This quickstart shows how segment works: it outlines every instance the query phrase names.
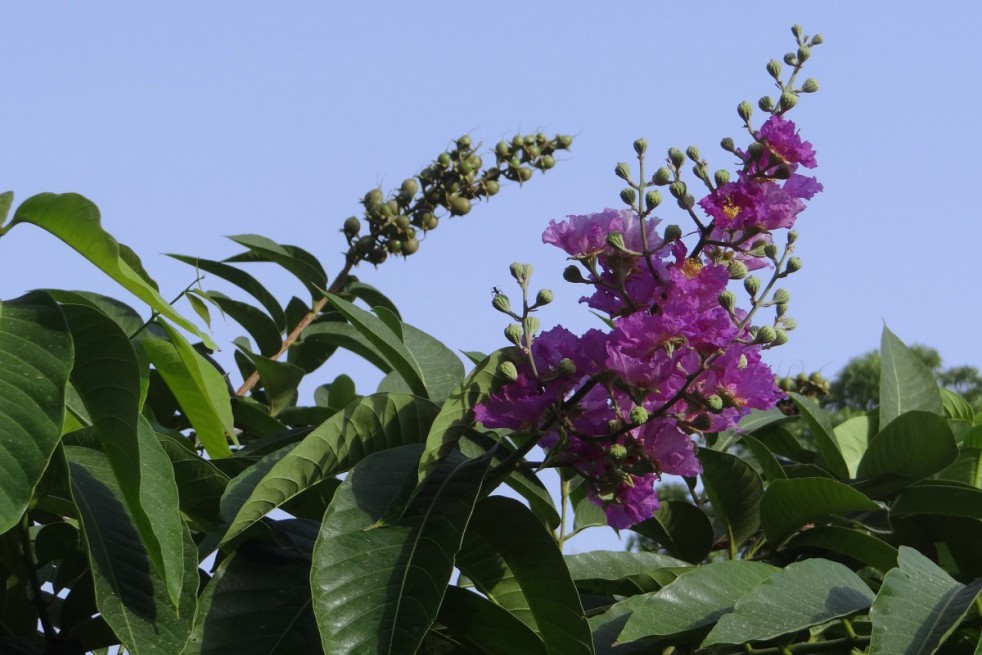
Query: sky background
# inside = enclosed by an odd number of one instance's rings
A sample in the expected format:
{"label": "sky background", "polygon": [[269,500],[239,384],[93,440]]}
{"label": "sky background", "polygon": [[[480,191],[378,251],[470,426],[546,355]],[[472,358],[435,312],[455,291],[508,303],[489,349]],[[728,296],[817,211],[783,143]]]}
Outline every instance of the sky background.
{"label": "sky background", "polygon": [[[517,132],[572,133],[576,142],[551,172],[520,189],[512,185],[465,217],[443,221],[413,257],[356,272],[395,300],[405,319],[456,349],[490,351],[503,346],[504,317],[490,308],[491,288],[514,289],[506,267],[515,260],[535,264],[534,288],[552,288],[557,300],[539,315],[545,329],[558,322],[578,332],[597,322],[577,301],[582,291],[562,282],[563,253],[540,242],[548,220],[620,206],[614,163],[633,160],[632,140],[646,136],[651,160],[671,146],[698,145],[712,168],[732,168],[732,158],[716,146],[722,136],[743,137],[735,106],[774,91],[764,65],[793,48],[792,23],[825,37],[805,68],[822,86],[789,114],[819,153],[816,174],[826,187],[799,219],[797,249],[805,268],[787,281],[798,326],[787,345],[770,353],[768,360],[779,375],[818,370],[831,378],[850,357],[877,347],[884,322],[904,340],[936,346],[947,365],[982,365],[978,343],[980,218],[978,88],[982,63],[974,33],[982,21],[982,3],[821,3],[505,2],[490,3],[321,2],[3,3],[4,34],[0,41],[0,190],[13,189],[18,203],[38,192],[81,192],[99,205],[106,230],[135,249],[169,298],[193,281],[194,270],[161,255],[170,251],[220,260],[239,251],[224,235],[256,233],[313,251],[331,274],[342,265],[341,222],[361,209],[358,200],[371,188],[395,189],[464,133],[489,147]],[[0,240],[0,299],[42,287],[82,289],[120,296],[125,293],[62,243],[30,226],[20,226]],[[369,393],[378,375],[349,358],[336,358],[318,374],[320,384],[346,371]],[[305,293],[291,278],[267,268],[256,272],[282,300]],[[225,342],[244,331],[217,319],[216,336]],[[609,536],[597,535],[576,548],[619,547]],[[684,223],[682,214],[667,201],[659,214],[667,223]],[[205,289],[226,289],[207,279]]]}

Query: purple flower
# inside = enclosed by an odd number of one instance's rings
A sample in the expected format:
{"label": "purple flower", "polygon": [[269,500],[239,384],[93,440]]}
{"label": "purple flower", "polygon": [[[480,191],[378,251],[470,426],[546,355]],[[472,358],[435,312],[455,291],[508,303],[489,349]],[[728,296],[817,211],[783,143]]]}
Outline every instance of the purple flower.
{"label": "purple flower", "polygon": [[799,164],[807,168],[815,168],[817,164],[813,147],[811,143],[801,139],[794,123],[778,115],[773,115],[762,125],[757,135],[761,142],[778,158],[785,163],[794,166]]}
{"label": "purple flower", "polygon": [[630,475],[631,483],[623,482],[615,489],[613,501],[604,502],[592,497],[594,502],[603,506],[608,524],[616,529],[627,529],[635,524],[651,517],[660,505],[653,485],[657,478],[652,474],[642,476]]}

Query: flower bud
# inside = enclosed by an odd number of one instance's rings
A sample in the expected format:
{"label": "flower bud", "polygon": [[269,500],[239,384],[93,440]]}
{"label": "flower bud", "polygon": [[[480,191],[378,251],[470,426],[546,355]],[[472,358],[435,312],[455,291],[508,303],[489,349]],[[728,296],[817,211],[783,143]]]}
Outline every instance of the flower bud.
{"label": "flower bud", "polygon": [[662,186],[671,182],[673,176],[670,170],[666,167],[660,167],[655,173],[652,182],[657,185]]}
{"label": "flower bud", "polygon": [[538,318],[534,316],[528,316],[523,319],[523,325],[525,332],[529,335],[533,335],[538,331],[540,326],[540,322]]}
{"label": "flower bud", "polygon": [[668,158],[671,163],[676,169],[680,167],[684,164],[685,160],[685,156],[683,152],[675,147],[669,149],[668,154]]}
{"label": "flower bud", "polygon": [[797,240],[798,236],[798,232],[795,230],[790,230],[787,234],[787,244],[793,244]]}
{"label": "flower bud", "polygon": [[608,420],[608,432],[611,433],[617,432],[622,426],[621,420],[615,418]]}
{"label": "flower bud", "polygon": [[779,329],[775,329],[775,338],[771,345],[775,346],[779,346],[784,344],[789,341],[789,336],[786,330],[778,328]]}
{"label": "flower bud", "polygon": [[505,314],[509,314],[511,310],[509,298],[503,294],[495,294],[492,300],[492,304],[493,308]]}
{"label": "flower bud", "polygon": [[781,95],[780,102],[780,107],[781,111],[788,111],[796,105],[798,100],[797,95],[792,92],[786,91]]}
{"label": "flower bud", "polygon": [[748,365],[748,360],[745,354],[741,354],[739,359],[737,368],[740,370],[745,369]]}
{"label": "flower bud", "polygon": [[792,66],[796,66],[798,62],[796,57],[794,53],[788,53],[784,54],[783,60],[787,65]]}
{"label": "flower bud", "polygon": [[497,371],[498,376],[510,382],[513,382],[517,380],[519,375],[516,365],[509,361],[505,361],[498,366]]}
{"label": "flower bud", "polygon": [[679,207],[685,210],[691,209],[695,205],[696,201],[695,197],[690,194],[685,194],[685,196],[679,199],[678,202]]}
{"label": "flower bud", "polygon": [[699,414],[687,423],[694,429],[698,431],[704,431],[710,429],[712,425],[712,420],[710,416],[706,414]]}
{"label": "flower bud", "polygon": [[773,111],[775,106],[774,101],[770,96],[762,96],[758,101],[758,106],[762,111],[769,112]]}
{"label": "flower bud", "polygon": [[760,326],[753,343],[764,344],[773,342],[776,338],[776,331],[772,326]]}
{"label": "flower bud", "polygon": [[706,406],[712,413],[717,413],[723,410],[724,404],[722,399],[718,394],[714,394],[706,397]]}
{"label": "flower bud", "polygon": [[729,277],[729,279],[743,279],[748,273],[748,268],[742,261],[734,259],[727,265]]}
{"label": "flower bud", "polygon": [[734,141],[731,137],[725,137],[720,141],[720,146],[724,151],[731,152],[735,152],[736,149]]}
{"label": "flower bud", "polygon": [[782,323],[785,330],[789,331],[794,330],[797,326],[795,319],[786,316],[782,318]]}
{"label": "flower bud", "polygon": [[630,410],[629,418],[632,424],[637,425],[645,423],[649,417],[648,411],[643,406],[635,406]]}
{"label": "flower bud", "polygon": [[797,54],[797,58],[799,62],[803,62],[807,61],[810,56],[810,48],[803,45],[798,48]]}
{"label": "flower bud", "polygon": [[609,457],[615,461],[621,461],[626,457],[628,452],[626,447],[624,445],[615,443],[616,444],[611,445],[608,451]]}
{"label": "flower bud", "polygon": [[681,227],[675,224],[670,224],[665,228],[664,235],[664,241],[669,242],[674,241],[678,239],[682,236],[682,231]]}
{"label": "flower bud", "polygon": [[719,169],[714,174],[714,181],[717,187],[725,186],[730,180],[730,175],[729,171],[723,169]]}
{"label": "flower bud", "polygon": [[454,195],[449,198],[447,205],[450,212],[451,216],[462,216],[467,214],[471,209],[471,201],[460,196]]}
{"label": "flower bud", "polygon": [[807,78],[804,82],[800,90],[805,93],[813,93],[819,91],[819,85],[817,81],[813,78]]}
{"label": "flower bud", "polygon": [[646,210],[650,211],[658,207],[662,200],[661,194],[656,190],[652,190],[647,192],[645,198],[645,202]]}
{"label": "flower bud", "polygon": [[386,248],[390,253],[397,254],[401,254],[403,245],[402,241],[398,239],[392,239],[386,244]]}
{"label": "flower bud", "polygon": [[424,230],[430,230],[434,229],[438,226],[439,220],[436,216],[430,213],[426,213],[421,216],[420,222],[421,226]]}
{"label": "flower bud", "polygon": [[521,345],[522,335],[522,329],[520,325],[516,324],[510,324],[505,328],[504,333],[505,336],[508,341],[516,345]]}
{"label": "flower bud", "polygon": [[790,294],[786,289],[780,288],[774,292],[772,299],[774,303],[788,303],[790,300]]}
{"label": "flower bud", "polygon": [[633,207],[636,201],[637,197],[636,191],[633,188],[627,187],[620,192],[620,199],[627,205]]}
{"label": "flower bud", "polygon": [[731,312],[735,306],[736,302],[736,295],[731,291],[725,289],[718,297],[718,301],[721,306],[729,312]]}
{"label": "flower bud", "polygon": [[778,318],[782,317],[786,314],[787,308],[787,303],[779,303],[775,305],[776,314]]}
{"label": "flower bud", "polygon": [[788,260],[786,266],[786,270],[789,274],[797,271],[801,269],[802,265],[802,261],[800,257],[794,256]]}
{"label": "flower bud", "polygon": [[744,287],[748,294],[750,294],[752,298],[759,292],[761,285],[760,279],[755,276],[750,276],[744,279]]}
{"label": "flower bud", "polygon": [[738,105],[737,112],[740,118],[745,122],[749,122],[752,115],[753,109],[748,101],[743,101]]}
{"label": "flower bud", "polygon": [[821,34],[817,34],[812,37],[811,41],[811,45],[813,46],[823,44],[824,40]]}
{"label": "flower bud", "polygon": [[793,173],[792,169],[786,165],[779,165],[774,171],[773,176],[775,179],[784,180],[789,179]]}
{"label": "flower bud", "polygon": [[686,151],[686,155],[694,162],[698,163],[701,159],[700,152],[697,146],[691,144]]}
{"label": "flower bud", "polygon": [[563,277],[567,282],[574,283],[587,283],[580,270],[576,265],[568,265],[563,272]]}
{"label": "flower bud", "polygon": [[537,306],[542,306],[552,303],[554,298],[553,293],[548,289],[543,289],[537,292],[535,304]]}
{"label": "flower bud", "polygon": [[780,62],[772,59],[768,63],[766,69],[769,75],[773,77],[777,81],[780,77],[782,68]]}
{"label": "flower bud", "polygon": [[526,155],[532,159],[538,158],[541,153],[540,149],[535,145],[527,145],[525,148]]}
{"label": "flower bud", "polygon": [[526,284],[532,272],[532,268],[531,264],[524,264],[515,262],[510,265],[509,270],[513,278],[521,285]]}
{"label": "flower bud", "polygon": [[645,155],[648,143],[645,139],[641,138],[634,141],[633,146],[635,151],[639,157],[643,157]]}
{"label": "flower bud", "polygon": [[750,156],[754,161],[758,161],[764,153],[764,146],[760,142],[754,141],[747,146],[747,151]]}
{"label": "flower bud", "polygon": [[778,255],[779,250],[777,244],[769,243],[764,246],[764,256],[770,259],[775,259]]}
{"label": "flower bud", "polygon": [[576,365],[570,358],[563,358],[558,362],[557,369],[557,374],[565,376],[570,376],[576,373]]}
{"label": "flower bud", "polygon": [[361,224],[360,220],[353,216],[346,219],[343,225],[343,232],[347,235],[352,237],[358,234],[360,230]]}
{"label": "flower bud", "polygon": [[791,32],[796,39],[800,39],[803,32],[803,27],[799,24],[794,24],[791,28]]}
{"label": "flower bud", "polygon": [[778,388],[785,392],[789,392],[794,390],[795,386],[794,380],[790,376],[785,376],[779,380],[777,384]]}
{"label": "flower bud", "polygon": [[669,188],[671,195],[677,199],[684,197],[687,190],[687,186],[684,182],[680,181],[676,181],[671,184]]}
{"label": "flower bud", "polygon": [[618,162],[615,167],[615,175],[620,178],[626,181],[630,181],[630,168],[628,164],[624,162]]}

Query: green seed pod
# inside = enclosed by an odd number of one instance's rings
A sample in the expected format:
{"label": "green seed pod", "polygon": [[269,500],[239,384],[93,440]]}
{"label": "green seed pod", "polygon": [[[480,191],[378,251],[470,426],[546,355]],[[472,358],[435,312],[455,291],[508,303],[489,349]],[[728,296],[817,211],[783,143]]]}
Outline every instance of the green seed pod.
{"label": "green seed pod", "polygon": [[374,249],[375,245],[375,238],[371,236],[366,235],[357,240],[356,247],[359,253],[366,255]]}
{"label": "green seed pod", "polygon": [[478,170],[482,167],[483,163],[483,159],[479,156],[475,154],[471,154],[466,160],[469,166],[474,170]]}
{"label": "green seed pod", "polygon": [[684,153],[680,150],[674,147],[668,149],[668,158],[671,164],[677,169],[681,167],[684,163],[686,158]]}
{"label": "green seed pod", "polygon": [[645,423],[649,418],[649,413],[643,406],[635,406],[630,410],[629,419],[633,425],[640,425]]}
{"label": "green seed pod", "polygon": [[804,82],[800,90],[805,93],[813,93],[819,91],[819,85],[817,81],[813,78],[807,78]]}
{"label": "green seed pod", "polygon": [[772,300],[776,303],[788,303],[790,300],[790,294],[786,289],[780,288],[774,292]]}
{"label": "green seed pod", "polygon": [[714,174],[714,181],[717,187],[725,186],[730,180],[730,174],[727,170],[719,169]]}
{"label": "green seed pod", "polygon": [[651,211],[658,207],[662,200],[661,194],[656,190],[651,190],[646,193],[645,200],[646,210]]}
{"label": "green seed pod", "polygon": [[775,106],[774,101],[770,96],[762,96],[758,101],[758,106],[762,111],[767,112],[772,112]]}
{"label": "green seed pod", "polygon": [[400,188],[400,196],[407,199],[411,199],[418,192],[419,186],[417,181],[413,178],[409,178],[404,180]]}
{"label": "green seed pod", "polygon": [[431,213],[423,213],[419,220],[419,223],[423,230],[430,230],[435,228],[438,223],[438,219]]}
{"label": "green seed pod", "polygon": [[701,159],[700,152],[697,146],[691,144],[686,151],[686,155],[694,162],[698,163]]}
{"label": "green seed pod", "polygon": [[548,138],[544,133],[538,132],[535,136],[535,141],[538,146],[542,147],[546,146],[549,142]]}
{"label": "green seed pod", "polygon": [[778,388],[783,391],[788,392],[793,391],[795,387],[794,381],[790,376],[785,376],[779,380],[777,384]]}
{"label": "green seed pod", "polygon": [[568,265],[563,272],[563,277],[565,281],[572,283],[587,283],[580,270],[576,265]]}
{"label": "green seed pod", "polygon": [[509,144],[504,141],[499,141],[495,148],[495,152],[496,156],[499,161],[511,159],[512,153]]}
{"label": "green seed pod", "polygon": [[735,152],[736,149],[734,141],[731,137],[725,137],[720,141],[720,146],[724,151],[731,152]]}
{"label": "green seed pod", "polygon": [[448,200],[447,206],[452,216],[462,216],[467,214],[471,209],[471,201],[460,196],[451,196]]}
{"label": "green seed pod", "polygon": [[521,345],[522,337],[523,334],[521,326],[515,323],[508,325],[505,329],[504,334],[507,340],[515,345]]}
{"label": "green seed pod", "polygon": [[445,152],[439,155],[436,162],[439,167],[443,169],[449,168],[452,162],[450,155]]}
{"label": "green seed pod", "polygon": [[772,343],[773,346],[779,346],[784,344],[789,341],[789,336],[786,330],[778,328],[779,329],[775,329],[775,338]]}
{"label": "green seed pod", "polygon": [[544,155],[539,159],[538,166],[542,171],[548,170],[554,167],[556,162],[555,158],[551,155],[546,154],[548,155]]}
{"label": "green seed pod", "polygon": [[666,167],[659,167],[656,171],[653,177],[652,182],[657,185],[662,186],[670,183],[673,178],[672,172]]}
{"label": "green seed pod", "polygon": [[624,162],[618,162],[615,167],[615,175],[620,178],[626,181],[630,181],[630,168],[628,164]]}
{"label": "green seed pod", "polygon": [[552,292],[548,289],[542,289],[537,293],[535,302],[535,306],[543,306],[549,304],[553,301],[554,297]]}
{"label": "green seed pod", "polygon": [[738,105],[737,112],[739,117],[745,122],[749,122],[753,112],[753,108],[748,101],[743,101]]}
{"label": "green seed pod", "polygon": [[742,261],[734,259],[727,266],[729,278],[735,280],[742,279],[746,277],[748,273],[748,267]]}
{"label": "green seed pod", "polygon": [[826,381],[819,372],[816,371],[810,374],[808,379],[812,384],[820,386],[825,384]]}
{"label": "green seed pod", "polygon": [[486,180],[483,184],[483,189],[487,196],[491,196],[496,195],[500,190],[500,184],[495,180]]}
{"label": "green seed pod", "polygon": [[754,343],[763,344],[772,343],[776,338],[776,331],[773,327],[764,325],[760,327],[754,339]]}
{"label": "green seed pod", "polygon": [[525,182],[532,178],[533,173],[532,169],[527,167],[520,167],[517,171],[518,177],[520,182]]}
{"label": "green seed pod", "polygon": [[792,169],[786,165],[780,165],[774,170],[773,177],[776,179],[785,180],[790,178],[793,173]]}
{"label": "green seed pod", "polygon": [[387,251],[393,254],[400,254],[402,250],[403,245],[401,241],[397,239],[392,239],[385,244]]}
{"label": "green seed pod", "polygon": [[733,310],[736,304],[736,295],[731,291],[725,289],[718,297],[718,301],[721,306],[729,312]]}
{"label": "green seed pod", "polygon": [[639,157],[643,157],[646,152],[648,144],[647,139],[640,138],[634,141],[633,146],[635,151]]}
{"label": "green seed pod", "polygon": [[632,188],[628,187],[623,189],[620,193],[620,199],[627,205],[633,207],[637,199],[637,192]]}
{"label": "green seed pod", "polygon": [[418,251],[419,247],[419,241],[415,238],[411,237],[403,242],[402,247],[402,255],[407,256],[414,254]]}
{"label": "green seed pod", "polygon": [[755,276],[752,275],[744,279],[744,287],[748,294],[752,297],[756,296],[759,291],[761,287],[761,280]]}
{"label": "green seed pod", "polygon": [[569,149],[572,145],[573,139],[570,135],[558,135],[555,140],[556,146],[555,144],[556,149],[560,149],[565,150]]}
{"label": "green seed pod", "polygon": [[665,229],[663,238],[665,242],[669,242],[674,241],[682,237],[682,231],[681,227],[675,224],[669,224]]}
{"label": "green seed pod", "polygon": [[798,100],[797,95],[792,92],[786,91],[781,95],[780,102],[780,107],[781,111],[788,111],[796,105]]}
{"label": "green seed pod", "polygon": [[768,62],[766,69],[769,75],[773,77],[776,81],[780,78],[782,69],[780,62],[773,59]]}
{"label": "green seed pod", "polygon": [[524,137],[521,135],[516,135],[512,140],[512,147],[516,149],[521,149],[524,147],[525,143]]}
{"label": "green seed pod", "polygon": [[792,273],[800,270],[802,266],[802,262],[801,258],[797,256],[792,256],[788,261],[785,269],[788,273]]}
{"label": "green seed pod", "polygon": [[682,181],[677,181],[670,184],[669,188],[671,195],[677,199],[683,198],[687,190],[687,185]]}
{"label": "green seed pod", "polygon": [[492,307],[501,312],[506,314],[510,313],[511,309],[509,298],[503,294],[495,294],[492,300]]}
{"label": "green seed pod", "polygon": [[513,382],[517,380],[519,376],[517,368],[513,362],[505,361],[498,366],[497,371],[498,376],[509,382]]}
{"label": "green seed pod", "polygon": [[773,260],[777,258],[779,252],[778,245],[771,243],[769,243],[764,246],[764,255],[768,258]]}
{"label": "green seed pod", "polygon": [[376,208],[382,204],[384,200],[384,195],[381,189],[376,188],[366,193],[363,199],[363,205],[370,211]]}
{"label": "green seed pod", "polygon": [[395,224],[401,231],[405,231],[409,228],[410,224],[410,220],[408,216],[404,215],[401,215],[396,218]]}
{"label": "green seed pod", "polygon": [[470,136],[465,135],[456,140],[456,144],[459,149],[465,150],[470,148],[472,142]]}
{"label": "green seed pod", "polygon": [[388,254],[385,249],[376,249],[369,255],[368,260],[373,264],[377,266],[385,262],[387,258]]}
{"label": "green seed pod", "polygon": [[534,145],[527,145],[525,148],[526,155],[531,159],[538,158],[541,152],[538,146],[533,144]]}
{"label": "green seed pod", "polygon": [[575,374],[576,370],[575,362],[568,358],[562,358],[557,366],[557,374],[567,376]]}
{"label": "green seed pod", "polygon": [[350,237],[357,235],[360,231],[361,223],[359,219],[353,216],[351,216],[344,221],[343,228],[344,234]]}

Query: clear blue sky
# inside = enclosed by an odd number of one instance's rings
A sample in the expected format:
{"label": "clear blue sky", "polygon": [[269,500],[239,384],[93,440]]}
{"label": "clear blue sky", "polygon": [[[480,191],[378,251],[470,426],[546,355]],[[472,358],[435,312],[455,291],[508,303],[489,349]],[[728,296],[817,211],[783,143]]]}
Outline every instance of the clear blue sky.
{"label": "clear blue sky", "polygon": [[[769,360],[779,374],[820,369],[831,377],[849,357],[876,347],[884,320],[903,340],[936,346],[947,364],[982,365],[978,341],[978,250],[982,235],[977,189],[982,177],[977,89],[982,63],[972,31],[982,23],[982,6],[975,2],[921,3],[819,3],[507,2],[489,3],[239,3],[6,3],[0,52],[3,74],[0,86],[0,187],[16,191],[18,202],[41,191],[79,191],[101,206],[105,228],[137,251],[169,297],[193,280],[193,270],[159,255],[169,251],[219,259],[238,250],[220,235],[256,232],[320,255],[330,273],[341,266],[341,221],[359,210],[358,199],[377,183],[388,191],[437,155],[454,138],[466,132],[489,146],[519,130],[576,134],[573,150],[551,173],[522,189],[511,188],[464,218],[444,221],[413,258],[357,273],[395,299],[406,319],[457,349],[490,351],[502,345],[502,317],[490,308],[491,286],[509,287],[507,265],[516,260],[535,263],[537,285],[554,289],[556,302],[539,316],[546,327],[558,322],[580,331],[596,321],[575,302],[581,292],[562,283],[563,253],[541,244],[540,234],[550,219],[617,206],[621,182],[611,174],[615,162],[630,159],[632,140],[645,135],[653,152],[696,143],[715,169],[731,162],[716,146],[722,136],[741,137],[735,105],[773,90],[763,65],[792,48],[791,23],[825,36],[807,68],[823,87],[790,115],[816,147],[824,191],[800,219],[798,250],[805,268],[788,282],[799,330]],[[38,287],[80,288],[119,294],[97,271],[54,239],[27,225],[0,239],[0,299]],[[280,297],[303,292],[285,276],[267,276]],[[322,374],[325,382],[351,364],[345,360]],[[355,376],[369,390],[372,373],[356,369]],[[235,326],[218,330],[220,339],[242,333]],[[665,221],[682,221],[666,202]]]}

